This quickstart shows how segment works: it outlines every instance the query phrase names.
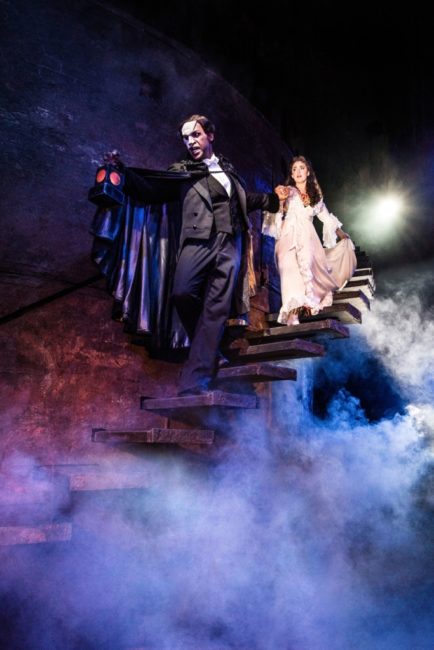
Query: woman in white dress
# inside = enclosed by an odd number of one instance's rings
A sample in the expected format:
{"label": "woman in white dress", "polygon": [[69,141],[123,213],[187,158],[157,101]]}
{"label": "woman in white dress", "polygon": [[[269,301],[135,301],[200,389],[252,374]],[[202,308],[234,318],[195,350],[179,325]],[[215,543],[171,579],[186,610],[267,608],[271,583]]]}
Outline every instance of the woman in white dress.
{"label": "woman in white dress", "polygon": [[[353,243],[349,237],[341,228],[342,224],[335,216],[328,211],[323,200],[323,196],[310,162],[304,156],[297,156],[290,161],[288,178],[285,189],[279,186],[280,210],[276,214],[264,212],[263,233],[276,238],[275,257],[280,276],[282,305],[278,318],[279,323],[290,325],[299,324],[299,314],[303,310],[311,314],[318,314],[324,307],[332,305],[333,292],[343,287],[353,275],[357,263]],[[316,215],[323,223],[323,246],[312,223]]]}

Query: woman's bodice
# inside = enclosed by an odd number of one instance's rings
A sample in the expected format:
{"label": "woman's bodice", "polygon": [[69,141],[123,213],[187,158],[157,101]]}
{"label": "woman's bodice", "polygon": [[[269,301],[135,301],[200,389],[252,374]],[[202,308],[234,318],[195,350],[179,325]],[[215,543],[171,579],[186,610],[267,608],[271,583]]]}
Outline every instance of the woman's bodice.
{"label": "woman's bodice", "polygon": [[329,212],[322,198],[318,203],[313,206],[305,206],[298,191],[294,189],[291,193],[288,201],[286,210],[283,212],[271,213],[265,212],[264,216],[262,232],[277,239],[287,238],[289,247],[300,245],[300,234],[306,226],[307,222],[312,226],[315,215],[323,222],[323,240],[324,246],[328,248],[333,247],[336,243],[336,230],[341,227],[341,223],[333,214]]}

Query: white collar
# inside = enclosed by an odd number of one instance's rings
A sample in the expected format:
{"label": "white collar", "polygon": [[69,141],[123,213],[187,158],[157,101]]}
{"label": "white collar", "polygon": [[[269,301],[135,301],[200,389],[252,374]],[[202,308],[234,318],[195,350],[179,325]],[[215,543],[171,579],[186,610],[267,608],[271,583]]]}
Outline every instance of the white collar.
{"label": "white collar", "polygon": [[208,167],[211,165],[219,164],[219,160],[215,154],[213,153],[211,157],[209,158],[203,159],[203,161]]}
{"label": "white collar", "polygon": [[218,157],[214,153],[210,158],[202,160],[209,168],[210,172],[214,177],[225,189],[229,197],[231,195],[232,187],[231,181],[220,165]]}

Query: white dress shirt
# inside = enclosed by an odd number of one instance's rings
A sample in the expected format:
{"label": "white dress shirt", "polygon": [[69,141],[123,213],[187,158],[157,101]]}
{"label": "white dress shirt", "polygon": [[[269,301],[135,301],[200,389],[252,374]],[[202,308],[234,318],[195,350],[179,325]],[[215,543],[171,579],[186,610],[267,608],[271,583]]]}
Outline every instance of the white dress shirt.
{"label": "white dress shirt", "polygon": [[214,176],[215,180],[216,180],[224,187],[229,197],[231,194],[232,185],[228,176],[222,169],[219,163],[219,160],[214,153],[210,158],[204,159],[203,162],[208,166],[209,170]]}

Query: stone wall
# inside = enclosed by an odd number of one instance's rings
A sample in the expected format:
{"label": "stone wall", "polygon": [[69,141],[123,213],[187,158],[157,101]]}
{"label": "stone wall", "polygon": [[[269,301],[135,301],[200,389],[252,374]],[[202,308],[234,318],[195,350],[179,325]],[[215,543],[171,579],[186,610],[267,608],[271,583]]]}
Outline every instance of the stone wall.
{"label": "stone wall", "polygon": [[[102,153],[116,146],[128,165],[164,169],[183,152],[175,131],[179,120],[193,112],[207,113],[217,124],[216,151],[222,151],[239,168],[251,189],[268,190],[277,181],[282,159],[290,154],[262,116],[232,87],[205,66],[194,53],[169,40],[106,3],[82,0],[66,5],[58,0],[34,3],[18,0],[1,4],[6,26],[2,39],[3,58],[0,81],[4,93],[1,105],[2,244],[0,270],[3,362],[1,366],[3,454],[17,448],[43,461],[91,453],[90,434],[92,426],[152,427],[163,418],[138,411],[138,396],[175,392],[179,365],[149,359],[144,349],[133,345],[118,323],[111,321],[111,299],[105,294],[103,282],[94,283],[5,322],[11,314],[96,275],[90,258],[92,207],[86,196]],[[259,215],[256,215],[256,260],[259,264]]]}

